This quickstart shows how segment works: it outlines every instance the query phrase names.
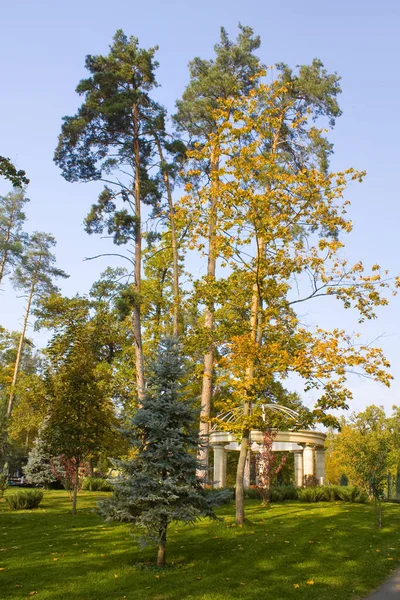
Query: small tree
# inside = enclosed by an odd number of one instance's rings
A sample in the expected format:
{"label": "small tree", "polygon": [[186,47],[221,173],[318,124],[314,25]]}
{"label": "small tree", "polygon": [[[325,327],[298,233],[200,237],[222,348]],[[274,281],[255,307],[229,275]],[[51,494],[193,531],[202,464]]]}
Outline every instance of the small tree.
{"label": "small tree", "polygon": [[160,344],[157,357],[152,366],[147,389],[141,407],[132,420],[131,441],[136,451],[134,457],[126,461],[114,461],[121,475],[115,486],[114,496],[100,503],[100,512],[107,520],[126,521],[135,524],[143,534],[142,541],[156,543],[158,547],[157,566],[165,566],[167,534],[168,525],[175,520],[191,524],[201,516],[215,517],[212,506],[223,498],[219,494],[212,499],[201,487],[201,480],[196,477],[196,470],[199,466],[196,453],[200,438],[195,430],[195,414],[184,396],[181,383],[184,372],[179,346],[175,339],[168,339]]}
{"label": "small tree", "polygon": [[258,486],[261,494],[262,502],[265,505],[269,503],[271,498],[271,486],[273,478],[279,473],[286,461],[286,457],[279,458],[273,450],[273,443],[276,433],[272,429],[268,429],[264,432],[263,439],[263,445],[257,460],[258,480]]}
{"label": "small tree", "polygon": [[23,471],[28,483],[41,486],[46,486],[56,480],[56,478],[53,472],[50,453],[49,452],[47,442],[43,439],[42,435],[47,422],[45,421],[40,428],[38,436],[35,441],[32,449],[28,457],[28,461]]}

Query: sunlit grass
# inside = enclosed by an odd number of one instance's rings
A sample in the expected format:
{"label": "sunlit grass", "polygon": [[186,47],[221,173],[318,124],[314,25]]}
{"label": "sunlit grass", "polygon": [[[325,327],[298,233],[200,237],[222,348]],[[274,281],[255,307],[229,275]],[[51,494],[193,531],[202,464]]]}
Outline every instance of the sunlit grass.
{"label": "sunlit grass", "polygon": [[40,508],[34,511],[9,511],[4,501],[0,501],[0,599],[26,600],[33,591],[38,599],[51,600],[228,600],[284,600],[299,599],[332,600],[361,598],[388,576],[400,561],[400,505],[385,505],[384,529],[376,529],[373,507],[367,505],[282,503],[265,510],[256,500],[247,502],[248,524],[242,528],[235,526],[233,504],[218,510],[223,522],[200,521],[195,527],[174,526],[170,528],[167,558],[169,565],[165,570],[154,569],[154,548],[139,549],[130,533],[129,526],[124,524],[106,524],[95,514],[94,509],[98,494],[87,492],[80,493],[77,517],[70,516],[70,504],[66,492],[46,492]]}

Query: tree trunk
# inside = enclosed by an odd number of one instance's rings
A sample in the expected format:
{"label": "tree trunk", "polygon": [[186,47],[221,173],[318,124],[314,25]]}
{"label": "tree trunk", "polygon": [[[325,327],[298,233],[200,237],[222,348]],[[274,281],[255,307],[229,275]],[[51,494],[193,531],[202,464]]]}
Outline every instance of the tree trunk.
{"label": "tree trunk", "polygon": [[139,121],[138,106],[135,104],[132,112],[134,136],[133,147],[135,170],[134,195],[135,201],[135,215],[136,219],[135,232],[135,258],[134,281],[136,295],[133,313],[133,329],[135,349],[136,382],[137,386],[137,392],[139,404],[143,401],[145,387],[144,366],[141,325],[141,308],[140,304],[141,282],[142,244],[141,219],[141,197],[140,174],[140,158],[139,135]]}
{"label": "tree trunk", "polygon": [[[173,335],[175,338],[179,338],[180,316],[180,300],[179,277],[179,259],[177,238],[175,220],[175,215],[170,182],[168,171],[162,169],[167,195],[169,211],[169,219],[171,235],[172,256],[173,270]],[[165,163],[162,146],[158,136],[155,137],[160,158],[161,164]]]}
{"label": "tree trunk", "polygon": [[21,361],[23,347],[29,315],[35,287],[35,281],[33,281],[31,287],[29,295],[23,324],[23,328],[20,336],[13,376],[11,385],[9,398],[7,410],[7,421],[11,418],[13,406],[15,398],[15,389],[19,370]]}
{"label": "tree trunk", "polygon": [[12,227],[14,223],[13,219],[13,215],[12,213],[5,237],[3,242],[5,246],[4,254],[3,255],[0,261],[0,283],[1,285],[4,275],[5,268],[7,261],[8,255],[8,251],[6,248],[11,236],[11,233]]}
{"label": "tree trunk", "polygon": [[[250,432],[247,428],[243,433],[242,438],[236,477],[236,523],[240,525],[244,524],[245,519],[244,506],[244,488],[243,481],[247,454],[250,444]],[[250,319],[250,331],[251,339],[254,345],[261,345],[263,328],[262,327],[260,311],[261,307],[260,294],[258,276],[258,268],[257,271],[257,279],[253,286]],[[250,356],[250,363],[246,370],[245,376],[246,388],[248,396],[244,402],[243,416],[245,419],[251,414],[251,406],[252,388],[254,376],[254,362]],[[259,239],[257,249],[257,265],[263,259],[264,253],[264,241]]]}
{"label": "tree trunk", "polygon": [[72,515],[76,515],[77,509],[77,499],[79,480],[79,460],[76,460],[75,471],[73,488],[72,505]]}
{"label": "tree trunk", "polygon": [[166,552],[167,530],[167,524],[165,521],[159,529],[159,541],[157,559],[157,567],[164,567],[166,563]]}
{"label": "tree trunk", "polygon": [[[203,361],[204,367],[203,372],[201,398],[200,421],[199,433],[201,445],[198,454],[198,459],[202,466],[198,472],[198,476],[206,482],[208,478],[209,452],[209,420],[211,412],[212,389],[213,385],[214,349],[213,333],[214,325],[214,303],[210,301],[206,303],[205,312],[205,320],[204,327],[208,330],[209,340],[209,344]],[[210,204],[210,214],[208,244],[208,254],[207,277],[211,280],[215,280],[216,268],[216,238],[218,188],[218,179],[215,174],[219,167],[219,157],[216,149],[214,148],[211,155],[211,169],[212,187],[216,186],[217,190],[212,190]]]}
{"label": "tree trunk", "polygon": [[[260,270],[262,273],[262,262],[265,257],[265,241],[262,237],[257,239],[257,254],[256,258],[257,264],[256,280],[253,286],[250,320],[251,337],[254,344],[262,345],[262,340],[263,327],[261,307],[262,309],[262,298],[260,292]],[[245,430],[243,434],[242,443],[242,447],[244,442],[243,457],[241,449],[237,470],[236,487],[236,523],[243,524],[245,519],[244,510],[244,500],[243,481],[246,455],[249,444],[249,431]],[[272,156],[276,153],[282,125],[285,113],[285,108],[281,113],[279,117],[277,129],[274,136],[271,149]],[[247,392],[251,398],[251,389],[254,377],[254,363],[253,360],[245,372]],[[250,415],[251,409],[251,405],[249,400],[245,398],[244,407],[244,416]]]}

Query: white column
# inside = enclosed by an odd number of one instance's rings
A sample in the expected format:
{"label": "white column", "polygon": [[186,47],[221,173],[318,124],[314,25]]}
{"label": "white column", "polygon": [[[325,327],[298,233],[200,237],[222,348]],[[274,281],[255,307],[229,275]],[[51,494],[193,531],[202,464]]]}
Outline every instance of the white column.
{"label": "white column", "polygon": [[316,477],[318,478],[320,485],[324,485],[325,481],[325,448],[322,446],[318,446],[315,451],[316,473]]}
{"label": "white column", "polygon": [[294,469],[295,483],[296,487],[302,487],[303,485],[303,450],[298,450],[294,451]]}
{"label": "white column", "polygon": [[305,445],[303,452],[303,470],[304,476],[310,476],[314,475],[314,457],[313,446],[309,445]]}
{"label": "white column", "polygon": [[226,486],[227,455],[224,448],[224,444],[213,445],[214,455],[214,469],[213,486],[216,488],[221,488]]}
{"label": "white column", "polygon": [[250,460],[251,452],[252,451],[248,450],[245,465],[244,474],[243,485],[245,489],[249,488],[250,486]]}

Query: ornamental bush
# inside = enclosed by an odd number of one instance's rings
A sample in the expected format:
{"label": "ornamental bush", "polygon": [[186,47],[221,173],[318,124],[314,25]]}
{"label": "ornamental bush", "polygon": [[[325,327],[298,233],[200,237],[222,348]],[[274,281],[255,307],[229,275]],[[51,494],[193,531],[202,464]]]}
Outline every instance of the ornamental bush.
{"label": "ornamental bush", "polygon": [[43,491],[36,489],[32,489],[30,490],[19,490],[13,493],[6,496],[6,500],[11,510],[23,510],[28,509],[28,510],[37,508],[43,498]]}
{"label": "ornamental bush", "polygon": [[83,479],[82,486],[82,490],[87,491],[91,491],[95,492],[99,491],[110,492],[114,490],[113,484],[103,478],[95,477],[87,477]]}
{"label": "ornamental bush", "polygon": [[301,502],[310,502],[308,503],[325,501],[329,502],[338,501],[361,503],[365,503],[368,499],[368,495],[357,487],[345,486],[318,486],[316,487],[308,487],[297,490],[298,497]]}

